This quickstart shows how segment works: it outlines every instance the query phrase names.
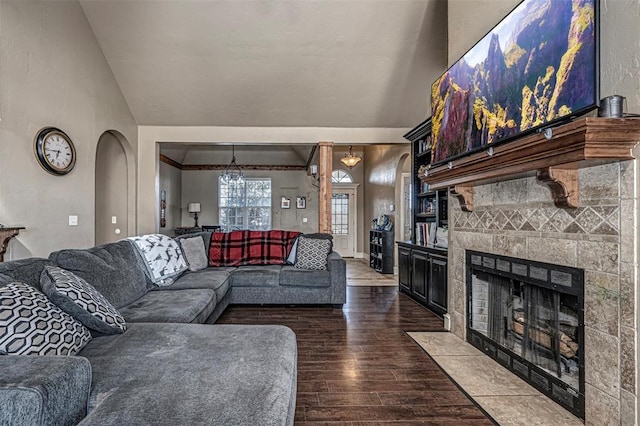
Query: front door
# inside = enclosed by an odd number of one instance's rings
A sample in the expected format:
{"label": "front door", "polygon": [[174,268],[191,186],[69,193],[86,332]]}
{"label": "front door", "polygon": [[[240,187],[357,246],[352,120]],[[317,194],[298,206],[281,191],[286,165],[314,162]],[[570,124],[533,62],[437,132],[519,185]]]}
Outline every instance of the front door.
{"label": "front door", "polygon": [[338,184],[334,184],[332,190],[331,218],[332,222],[333,245],[333,249],[343,257],[354,257],[356,248],[356,187],[349,185],[349,187],[343,187]]}

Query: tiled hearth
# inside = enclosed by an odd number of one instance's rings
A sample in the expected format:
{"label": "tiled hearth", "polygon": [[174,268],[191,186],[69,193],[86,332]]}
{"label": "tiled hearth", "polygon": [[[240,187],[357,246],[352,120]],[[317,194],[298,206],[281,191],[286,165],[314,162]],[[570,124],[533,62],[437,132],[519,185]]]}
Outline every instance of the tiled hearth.
{"label": "tiled hearth", "polygon": [[585,269],[585,420],[587,424],[636,424],[635,394],[637,371],[635,359],[637,334],[635,281],[636,243],[635,239],[636,221],[635,164],[631,161],[579,169],[579,207],[575,209],[560,209],[554,206],[549,190],[532,176],[474,187],[474,212],[462,212],[455,198],[450,196],[449,265],[449,302],[453,333],[466,339],[466,323],[465,250],[473,250]]}

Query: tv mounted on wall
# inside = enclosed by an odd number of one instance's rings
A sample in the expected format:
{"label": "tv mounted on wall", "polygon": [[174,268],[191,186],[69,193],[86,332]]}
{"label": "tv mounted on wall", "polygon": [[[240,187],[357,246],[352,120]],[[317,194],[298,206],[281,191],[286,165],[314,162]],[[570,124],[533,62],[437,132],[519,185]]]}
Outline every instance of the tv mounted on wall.
{"label": "tv mounted on wall", "polygon": [[433,127],[432,164],[441,163],[523,135],[581,115],[597,107],[599,96],[599,81],[598,0],[524,0],[441,76],[432,84],[432,119]]}

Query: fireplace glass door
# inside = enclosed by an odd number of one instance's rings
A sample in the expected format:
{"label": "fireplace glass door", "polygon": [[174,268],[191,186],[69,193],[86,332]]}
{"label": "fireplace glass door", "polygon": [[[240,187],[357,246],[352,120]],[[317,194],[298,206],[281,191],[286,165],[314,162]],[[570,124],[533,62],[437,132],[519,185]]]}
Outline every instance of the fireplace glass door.
{"label": "fireplace glass door", "polygon": [[517,280],[475,270],[471,277],[472,291],[470,328],[480,333],[500,346],[510,351],[565,383],[577,391],[579,387],[580,372],[579,367],[579,332],[578,297],[561,293],[549,289],[528,284]]}

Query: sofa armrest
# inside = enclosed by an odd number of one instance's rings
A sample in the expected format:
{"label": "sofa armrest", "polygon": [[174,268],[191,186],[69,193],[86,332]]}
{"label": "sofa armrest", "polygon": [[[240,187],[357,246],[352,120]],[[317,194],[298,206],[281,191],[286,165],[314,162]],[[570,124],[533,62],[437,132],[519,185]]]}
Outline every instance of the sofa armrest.
{"label": "sofa armrest", "polygon": [[90,393],[92,372],[90,363],[86,358],[73,356],[0,355],[0,423],[1,424],[66,425],[77,424],[86,416]]}
{"label": "sofa armrest", "polygon": [[331,304],[342,304],[346,303],[346,262],[337,252],[333,251],[328,255],[328,263],[327,267],[331,276]]}

